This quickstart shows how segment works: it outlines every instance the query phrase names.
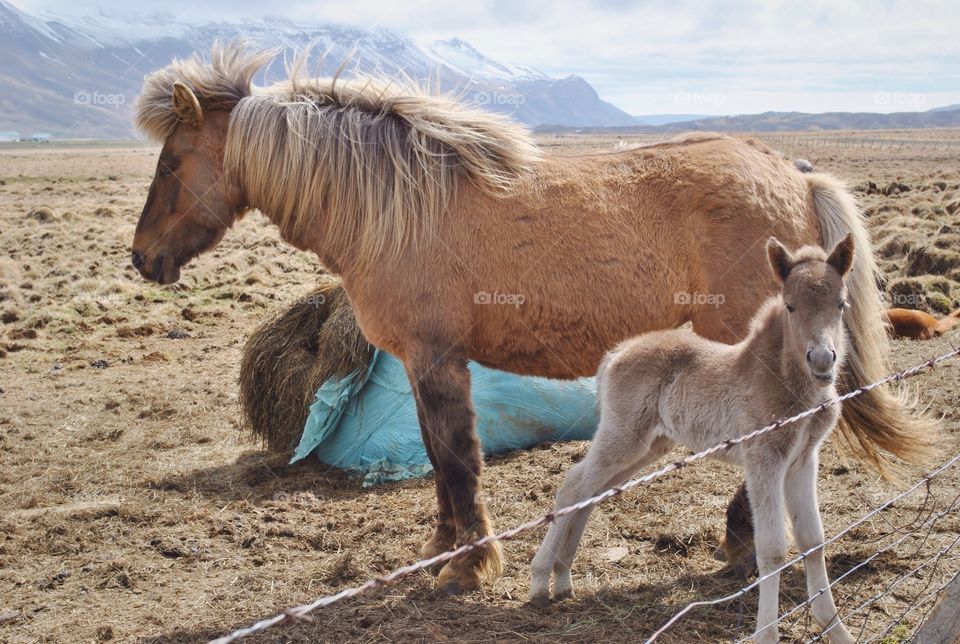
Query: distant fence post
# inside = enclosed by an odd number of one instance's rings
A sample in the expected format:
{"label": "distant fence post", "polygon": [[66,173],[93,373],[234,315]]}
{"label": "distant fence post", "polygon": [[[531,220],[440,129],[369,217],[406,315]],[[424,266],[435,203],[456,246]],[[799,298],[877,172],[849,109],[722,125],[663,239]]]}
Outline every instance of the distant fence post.
{"label": "distant fence post", "polygon": [[924,623],[917,633],[915,641],[918,644],[953,644],[960,641],[960,573],[958,573],[949,584],[929,619]]}

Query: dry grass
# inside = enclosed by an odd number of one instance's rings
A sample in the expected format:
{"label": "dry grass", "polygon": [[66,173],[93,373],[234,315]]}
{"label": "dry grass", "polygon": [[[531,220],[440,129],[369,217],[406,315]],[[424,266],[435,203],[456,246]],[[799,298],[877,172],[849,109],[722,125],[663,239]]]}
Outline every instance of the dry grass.
{"label": "dry grass", "polygon": [[[243,342],[262,319],[307,294],[317,282],[318,267],[310,257],[284,246],[262,217],[240,223],[220,248],[187,269],[179,289],[147,285],[128,266],[129,243],[156,157],[154,148],[16,146],[0,148],[0,609],[0,642],[109,641],[194,642],[409,562],[430,533],[434,502],[431,482],[413,481],[363,491],[358,481],[314,462],[292,467],[242,438],[237,379]],[[507,574],[477,595],[454,598],[434,595],[432,578],[421,574],[366,599],[349,601],[317,614],[315,622],[272,630],[253,641],[638,640],[690,599],[719,596],[740,586],[710,556],[721,535],[724,507],[741,477],[718,463],[686,469],[600,507],[590,523],[574,573],[582,598],[539,611],[525,607],[528,565],[543,533],[531,533],[507,545]],[[859,184],[878,240],[901,234],[903,247],[935,246],[944,227],[958,230],[956,149],[960,132],[770,136],[775,146]],[[485,492],[497,527],[511,526],[547,510],[566,468],[585,453],[585,444],[557,444],[511,455],[488,463]],[[847,571],[932,507],[942,509],[960,490],[960,473],[952,471],[924,494],[914,495],[828,549],[832,576]],[[872,472],[840,460],[830,448],[824,455],[821,483],[824,518],[831,533],[897,491]],[[911,538],[838,585],[838,602],[850,609],[956,537],[960,520],[952,514],[925,540]],[[663,639],[668,642],[723,641],[748,634],[756,599],[752,594],[741,602],[693,612]],[[917,381],[924,401],[945,418],[941,455],[960,452],[958,362],[952,362]],[[876,635],[923,590],[960,570],[960,555],[954,550],[936,570],[907,580],[859,619],[866,618],[865,634]],[[898,342],[896,364],[907,365],[959,341],[957,333],[928,343]],[[956,306],[955,276],[921,276],[923,298],[934,289]],[[545,143],[569,151],[613,147],[615,140],[552,138]],[[798,567],[785,575],[785,607],[803,597],[802,571]],[[890,277],[904,277],[909,248],[883,255]],[[802,615],[786,629],[791,640],[814,634],[809,616]],[[890,195],[867,192],[870,180],[882,188],[900,181],[911,190]],[[903,140],[924,136],[947,143],[862,143],[870,137]],[[911,629],[923,613],[917,610],[903,621]],[[29,216],[43,206],[53,218]]]}

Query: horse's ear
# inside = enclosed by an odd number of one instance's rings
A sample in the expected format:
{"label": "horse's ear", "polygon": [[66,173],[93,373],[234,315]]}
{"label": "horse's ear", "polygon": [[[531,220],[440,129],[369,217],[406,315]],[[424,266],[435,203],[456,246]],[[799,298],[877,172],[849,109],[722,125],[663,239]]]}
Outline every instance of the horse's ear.
{"label": "horse's ear", "polygon": [[203,111],[198,99],[192,90],[185,84],[180,81],[174,81],[173,86],[172,97],[174,110],[180,121],[187,123],[195,127],[199,127],[202,123],[203,119]]}
{"label": "horse's ear", "polygon": [[854,254],[854,243],[852,234],[848,234],[845,238],[838,242],[827,259],[827,263],[834,267],[841,276],[845,275],[851,268]]}
{"label": "horse's ear", "polygon": [[788,250],[774,237],[770,237],[767,244],[767,252],[769,261],[774,274],[780,282],[785,282],[795,263]]}

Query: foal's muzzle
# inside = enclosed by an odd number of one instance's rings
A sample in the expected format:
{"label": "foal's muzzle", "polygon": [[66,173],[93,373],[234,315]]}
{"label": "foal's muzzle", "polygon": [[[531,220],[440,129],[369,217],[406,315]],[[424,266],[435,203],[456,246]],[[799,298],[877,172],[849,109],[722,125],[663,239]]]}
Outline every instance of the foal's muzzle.
{"label": "foal's muzzle", "polygon": [[834,370],[837,360],[837,355],[835,349],[828,347],[822,346],[809,349],[806,354],[806,359],[812,374],[814,378],[826,384],[833,382],[834,376]]}

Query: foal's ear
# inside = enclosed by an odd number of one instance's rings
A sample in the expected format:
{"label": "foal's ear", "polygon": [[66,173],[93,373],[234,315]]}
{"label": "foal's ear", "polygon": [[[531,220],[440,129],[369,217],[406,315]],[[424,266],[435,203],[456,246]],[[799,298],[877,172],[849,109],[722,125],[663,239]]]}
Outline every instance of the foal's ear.
{"label": "foal's ear", "polygon": [[180,81],[173,82],[172,98],[174,110],[180,121],[187,123],[195,127],[199,127],[202,123],[203,119],[203,112],[198,99],[194,93],[187,85]]}
{"label": "foal's ear", "polygon": [[774,274],[780,282],[785,282],[795,263],[788,250],[774,237],[770,237],[767,244],[767,250],[768,258]]}
{"label": "foal's ear", "polygon": [[854,253],[854,243],[852,234],[848,234],[845,238],[838,242],[827,259],[827,263],[834,267],[842,277],[851,269]]}

